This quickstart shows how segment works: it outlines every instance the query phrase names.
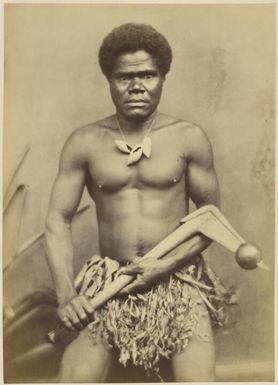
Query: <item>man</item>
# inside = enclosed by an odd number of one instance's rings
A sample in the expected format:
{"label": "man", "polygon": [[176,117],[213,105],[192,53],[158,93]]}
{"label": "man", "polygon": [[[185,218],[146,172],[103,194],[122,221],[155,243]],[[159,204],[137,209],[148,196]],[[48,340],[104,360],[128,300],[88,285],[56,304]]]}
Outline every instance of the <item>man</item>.
{"label": "man", "polygon": [[[150,26],[130,23],[116,28],[103,41],[99,54],[100,66],[109,83],[112,100],[116,108],[116,114],[76,130],[67,141],[62,152],[59,170],[53,189],[47,220],[46,233],[47,253],[56,288],[59,305],[58,314],[64,325],[70,330],[80,330],[79,336],[67,347],[62,360],[60,382],[104,382],[115,354],[124,365],[129,360],[150,370],[158,370],[159,358],[163,356],[171,359],[175,381],[214,381],[214,348],[210,316],[217,318],[218,314],[211,302],[213,298],[220,298],[223,293],[217,286],[218,281],[199,255],[210,244],[209,240],[200,234],[193,237],[160,260],[155,259],[143,260],[143,256],[177,227],[181,218],[188,214],[188,202],[190,197],[197,208],[209,204],[219,205],[219,188],[214,168],[211,146],[204,132],[197,126],[161,113],[157,111],[166,75],[170,68],[172,57],[171,49],[165,38]],[[78,276],[79,284],[74,286],[73,255],[70,226],[85,186],[96,205],[99,239],[100,256],[94,256]],[[116,274],[132,274],[137,278],[115,298],[97,312],[92,307],[89,299],[105,285],[105,281],[113,280]],[[195,284],[184,283],[182,275],[185,271],[187,278],[190,273]],[[210,297],[199,288],[208,287]],[[174,273],[181,270],[180,280]]]}

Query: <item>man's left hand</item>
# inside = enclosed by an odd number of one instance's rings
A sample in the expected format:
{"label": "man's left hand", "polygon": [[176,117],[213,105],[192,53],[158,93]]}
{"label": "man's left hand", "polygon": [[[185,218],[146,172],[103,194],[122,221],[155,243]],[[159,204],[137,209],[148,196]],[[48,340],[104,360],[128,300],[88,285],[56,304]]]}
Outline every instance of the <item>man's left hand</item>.
{"label": "man's left hand", "polygon": [[119,294],[124,295],[142,291],[150,286],[158,279],[170,273],[169,268],[169,263],[163,259],[151,258],[138,258],[128,266],[120,269],[119,271],[119,275],[123,274],[130,275],[137,275],[137,277],[134,281],[119,292]]}

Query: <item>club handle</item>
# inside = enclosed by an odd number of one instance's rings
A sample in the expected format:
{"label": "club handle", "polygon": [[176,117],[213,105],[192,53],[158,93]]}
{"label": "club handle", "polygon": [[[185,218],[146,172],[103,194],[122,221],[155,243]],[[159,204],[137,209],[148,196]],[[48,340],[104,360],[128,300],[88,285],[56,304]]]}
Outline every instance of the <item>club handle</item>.
{"label": "club handle", "polygon": [[[102,291],[100,292],[90,301],[93,308],[96,309],[104,304],[116,294],[126,286],[131,283],[134,277],[129,275],[121,275],[111,283]],[[71,342],[78,336],[79,332],[77,331],[69,331],[61,322],[56,328],[50,331],[47,335],[47,340],[57,346],[63,347],[67,345]]]}

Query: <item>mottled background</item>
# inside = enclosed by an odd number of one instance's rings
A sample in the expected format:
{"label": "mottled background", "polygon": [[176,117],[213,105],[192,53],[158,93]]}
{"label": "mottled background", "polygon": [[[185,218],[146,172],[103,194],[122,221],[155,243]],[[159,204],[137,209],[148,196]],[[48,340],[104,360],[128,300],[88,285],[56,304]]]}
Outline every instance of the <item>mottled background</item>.
{"label": "mottled background", "polygon": [[[160,111],[200,124],[206,131],[214,148],[215,163],[221,187],[223,212],[243,237],[258,244],[262,249],[265,262],[273,269],[269,273],[262,271],[244,271],[236,265],[233,255],[219,245],[213,245],[205,255],[224,281],[240,288],[240,297],[234,325],[224,332],[217,332],[217,364],[252,362],[255,368],[259,363],[266,363],[270,369],[273,358],[273,275],[274,253],[274,122],[275,68],[275,5],[114,5],[72,4],[34,5],[5,4],[5,84],[4,137],[4,188],[8,186],[15,163],[27,144],[30,149],[13,182],[14,187],[22,183],[29,186],[27,195],[22,188],[4,214],[4,237],[5,241],[4,264],[8,263],[18,248],[43,229],[51,188],[57,169],[59,154],[66,138],[74,129],[114,112],[107,83],[98,66],[97,52],[103,37],[114,27],[128,21],[149,23],[165,35],[172,46],[174,57],[171,71],[166,80]],[[22,253],[4,277],[5,293],[11,304],[37,287],[52,285],[41,244]],[[97,250],[97,235],[94,210],[93,206],[77,219],[73,229],[77,260],[84,259]],[[81,205],[89,202],[88,195],[84,193]]]}

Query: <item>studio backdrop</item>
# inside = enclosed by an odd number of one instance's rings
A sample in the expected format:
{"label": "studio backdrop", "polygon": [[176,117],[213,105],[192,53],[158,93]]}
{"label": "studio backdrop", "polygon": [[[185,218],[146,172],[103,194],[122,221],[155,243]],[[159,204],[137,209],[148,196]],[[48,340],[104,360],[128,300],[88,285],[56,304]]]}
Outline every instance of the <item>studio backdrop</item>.
{"label": "studio backdrop", "polygon": [[[150,24],[166,36],[173,50],[173,62],[165,83],[159,110],[163,112],[200,125],[206,132],[213,146],[215,163],[221,190],[221,207],[224,214],[243,237],[256,244],[262,249],[264,261],[271,268],[270,272],[260,270],[244,271],[236,264],[233,254],[214,243],[204,255],[225,283],[239,291],[238,305],[235,305],[235,318],[231,327],[216,333],[218,365],[248,363],[250,372],[259,365],[267,365],[269,378],[272,369],[274,349],[273,343],[274,225],[274,174],[275,10],[274,5],[185,5],[23,4],[5,4],[5,25],[4,134],[4,192],[8,192],[4,218],[4,295],[10,306],[38,288],[53,287],[43,248],[42,240],[46,215],[51,189],[57,170],[60,152],[67,137],[77,128],[114,113],[107,82],[98,65],[98,50],[102,40],[112,28],[129,21]],[[81,211],[73,226],[76,272],[87,257],[98,251],[98,238],[94,206],[85,191],[80,205]]]}

